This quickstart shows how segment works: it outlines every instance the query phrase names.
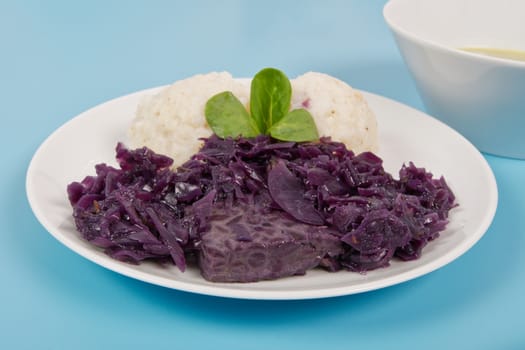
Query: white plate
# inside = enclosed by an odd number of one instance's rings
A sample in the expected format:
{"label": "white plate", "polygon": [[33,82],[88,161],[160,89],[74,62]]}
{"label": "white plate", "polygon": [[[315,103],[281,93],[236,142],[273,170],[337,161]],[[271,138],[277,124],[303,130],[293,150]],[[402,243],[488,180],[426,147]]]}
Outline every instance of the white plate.
{"label": "white plate", "polygon": [[456,259],[476,243],[489,227],[495,213],[497,204],[497,187],[493,173],[482,155],[461,135],[437,120],[421,112],[386,98],[369,93],[362,92],[376,114],[380,130],[380,155],[383,159],[387,170],[396,174],[404,162],[414,161],[417,166],[425,167],[436,176],[444,175],[455,195],[460,206],[451,211],[450,223],[439,239],[426,246],[420,259],[412,262],[393,261],[389,267],[361,274],[344,271],[330,273],[320,270],[309,271],[306,276],[297,276],[278,280],[244,284],[210,283],[201,277],[197,268],[190,268],[183,274],[175,267],[160,266],[154,263],[144,263],[137,266],[124,263],[111,259],[100,250],[81,239],[75,228],[66,192],[67,183],[83,179],[85,175],[94,173],[94,165],[103,162],[114,164],[114,150],[118,141],[126,141],[126,130],[134,115],[137,104],[143,96],[155,93],[160,87],[118,98],[88,110],[66,123],[46,139],[35,154],[28,168],[26,183],[27,196],[34,213],[43,226],[57,239],[69,248],[88,259],[115,272],[153,284],[190,292],[227,297],[253,299],[302,299],[327,297],[364,292],[404,282],[435,270]]}

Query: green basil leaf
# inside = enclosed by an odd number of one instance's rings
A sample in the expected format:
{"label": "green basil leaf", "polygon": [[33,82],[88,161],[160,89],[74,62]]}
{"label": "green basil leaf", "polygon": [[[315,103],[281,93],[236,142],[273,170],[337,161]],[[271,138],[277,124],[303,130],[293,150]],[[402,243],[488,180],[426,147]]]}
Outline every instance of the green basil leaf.
{"label": "green basil leaf", "polygon": [[252,116],[255,120],[259,129],[264,133],[283,118],[288,112],[290,108],[292,90],[290,82],[284,73],[274,68],[265,68],[256,74],[252,80],[251,85],[250,111]]}
{"label": "green basil leaf", "polygon": [[214,96],[207,101],[205,108],[205,116],[209,125],[216,135],[222,138],[231,137],[236,137],[241,135],[245,137],[254,137],[260,134],[260,131],[243,104],[229,91],[225,91]]}
{"label": "green basil leaf", "polygon": [[277,123],[272,126],[269,130],[270,135],[274,138],[283,141],[296,141],[294,142],[313,141],[319,139],[318,133],[314,119],[308,111],[304,109],[296,109],[287,114]]}

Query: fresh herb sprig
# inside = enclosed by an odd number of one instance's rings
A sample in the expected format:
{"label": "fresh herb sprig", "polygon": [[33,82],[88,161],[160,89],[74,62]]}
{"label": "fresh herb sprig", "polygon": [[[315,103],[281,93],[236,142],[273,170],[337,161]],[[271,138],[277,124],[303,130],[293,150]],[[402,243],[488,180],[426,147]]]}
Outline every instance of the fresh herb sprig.
{"label": "fresh herb sprig", "polygon": [[243,136],[248,137],[254,137],[261,134],[269,135],[277,140],[301,142],[317,140],[319,137],[314,120],[310,113],[304,109],[290,110],[292,91],[290,81],[284,73],[274,68],[265,68],[254,76],[251,83],[250,100],[250,113],[232,92],[226,91],[215,95],[208,100],[205,107],[206,120],[216,135],[222,138]]}

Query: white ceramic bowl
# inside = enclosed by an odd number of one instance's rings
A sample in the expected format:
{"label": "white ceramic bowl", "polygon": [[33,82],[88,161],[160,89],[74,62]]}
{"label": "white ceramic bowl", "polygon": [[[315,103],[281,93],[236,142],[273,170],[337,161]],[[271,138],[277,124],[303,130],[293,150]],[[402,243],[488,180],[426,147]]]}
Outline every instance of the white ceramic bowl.
{"label": "white ceramic bowl", "polygon": [[498,48],[525,51],[525,0],[391,0],[384,7],[384,17],[393,34],[400,51],[413,77],[428,112],[453,127],[465,136],[482,151],[493,154],[525,159],[525,62],[498,58],[462,51],[461,48],[472,47]]}

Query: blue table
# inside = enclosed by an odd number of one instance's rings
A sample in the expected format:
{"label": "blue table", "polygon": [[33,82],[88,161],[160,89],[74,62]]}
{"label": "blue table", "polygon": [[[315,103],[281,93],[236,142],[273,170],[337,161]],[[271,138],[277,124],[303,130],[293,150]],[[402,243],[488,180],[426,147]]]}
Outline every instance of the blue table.
{"label": "blue table", "polygon": [[111,272],[73,253],[49,235],[34,217],[25,196],[25,171],[36,148],[52,131],[83,110],[120,95],[164,84],[201,72],[226,70],[238,77],[250,76],[266,65],[280,68],[292,77],[311,70],[335,75],[357,88],[380,94],[423,110],[423,106],[382,17],[383,0],[320,1],[158,1],[148,2],[102,1],[78,2],[56,1],[20,1],[0,2],[0,93],[2,104],[0,231],[0,349],[103,349],[107,348],[146,349],[267,349],[272,347],[306,349],[334,348],[353,349],[525,349],[525,162],[485,155],[496,176],[500,197],[495,220],[483,239],[458,260],[428,275],[403,284],[363,294],[318,300],[288,301],[248,301],[195,295],[146,284]]}

